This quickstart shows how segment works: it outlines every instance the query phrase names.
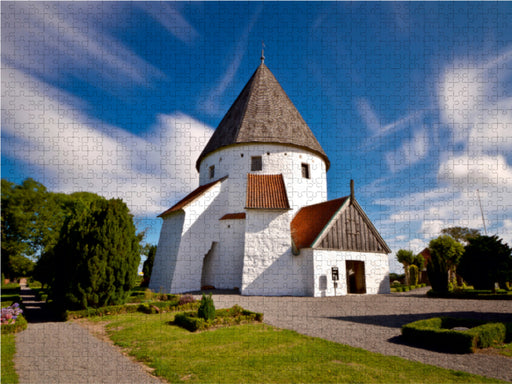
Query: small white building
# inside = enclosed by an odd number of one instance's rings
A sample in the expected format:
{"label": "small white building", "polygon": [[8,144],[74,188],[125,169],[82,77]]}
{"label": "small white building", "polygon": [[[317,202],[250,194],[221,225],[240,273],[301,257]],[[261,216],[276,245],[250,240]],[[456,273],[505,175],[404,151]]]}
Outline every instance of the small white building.
{"label": "small white building", "polygon": [[163,222],[149,287],[156,292],[179,293],[209,289],[239,289],[242,295],[334,296],[350,293],[389,293],[389,267],[387,254],[391,251],[355,199],[352,182],[350,196],[327,201],[326,173],[330,165],[329,159],[303,119],[278,82],[263,61],[224,117],[195,164],[199,174],[199,187],[159,216]]}

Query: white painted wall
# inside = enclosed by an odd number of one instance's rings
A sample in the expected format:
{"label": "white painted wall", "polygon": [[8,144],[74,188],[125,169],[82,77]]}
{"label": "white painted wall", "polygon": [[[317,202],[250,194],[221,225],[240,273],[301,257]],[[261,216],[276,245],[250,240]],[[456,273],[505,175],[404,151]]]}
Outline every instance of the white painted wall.
{"label": "white painted wall", "polygon": [[[203,159],[200,165],[200,186],[213,181],[209,176],[209,167],[215,165],[215,179],[228,175],[228,194],[230,213],[243,212],[246,202],[247,174],[282,174],[288,195],[290,205],[294,213],[303,206],[322,202],[327,200],[326,165],[322,158],[309,151],[285,145],[271,144],[246,144],[226,147],[210,154]],[[251,171],[251,156],[261,156],[263,166],[261,171]],[[302,178],[301,163],[307,163],[310,167],[310,179]]]}
{"label": "white painted wall", "polygon": [[152,271],[149,287],[153,292],[170,292],[171,288],[171,284],[176,266],[177,255],[180,246],[183,229],[183,225],[185,217],[184,211],[178,211],[166,217],[163,222]]}
{"label": "white painted wall", "polygon": [[295,296],[305,296],[308,292],[308,278],[312,273],[312,263],[305,257],[292,255],[291,250],[290,221],[292,216],[291,211],[247,210],[243,272],[242,287],[241,291],[242,295],[255,295],[278,296],[288,295]]}
{"label": "white painted wall", "polygon": [[[375,253],[352,252],[314,249],[304,249],[300,252],[306,256],[312,258],[314,265],[314,271],[313,275],[314,283],[314,289],[313,296],[318,297],[341,295],[347,295],[346,266],[346,260],[365,261],[366,294],[390,293],[389,278],[389,266],[387,254]],[[338,286],[335,293],[331,269],[333,267],[338,267],[339,273],[339,277]]]}

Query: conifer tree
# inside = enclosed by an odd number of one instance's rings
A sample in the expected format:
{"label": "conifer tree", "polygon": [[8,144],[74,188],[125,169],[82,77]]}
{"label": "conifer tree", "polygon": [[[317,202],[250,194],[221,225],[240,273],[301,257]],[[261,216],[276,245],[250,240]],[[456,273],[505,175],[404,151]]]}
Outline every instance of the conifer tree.
{"label": "conifer tree", "polygon": [[139,239],[131,216],[125,203],[118,199],[105,200],[99,199],[94,201],[80,212],[68,219],[64,226],[58,243],[53,251],[57,269],[51,289],[52,298],[60,305],[66,308],[76,308],[99,307],[124,303],[130,290],[135,284],[138,266],[140,261],[140,252]]}

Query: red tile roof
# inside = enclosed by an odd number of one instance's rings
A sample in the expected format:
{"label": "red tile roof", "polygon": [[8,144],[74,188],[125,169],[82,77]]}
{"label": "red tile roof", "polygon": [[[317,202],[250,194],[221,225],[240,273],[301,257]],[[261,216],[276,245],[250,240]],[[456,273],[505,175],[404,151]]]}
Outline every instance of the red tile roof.
{"label": "red tile roof", "polygon": [[219,219],[220,220],[227,220],[240,219],[244,219],[246,218],[246,214],[243,212],[241,213],[234,213],[226,214]]}
{"label": "red tile roof", "polygon": [[247,179],[247,187],[246,208],[259,209],[290,209],[289,203],[283,177],[281,174],[275,175],[266,175],[248,174]]}
{"label": "red tile roof", "polygon": [[331,219],[341,207],[349,197],[340,198],[321,203],[303,207],[296,214],[291,223],[291,232],[294,243],[298,249],[311,247],[313,243],[323,229],[327,226]]}
{"label": "red tile roof", "polygon": [[190,203],[203,194],[216,184],[225,180],[227,176],[213,182],[200,186],[193,191],[173,206],[161,214],[156,217],[163,217],[169,214],[180,210]]}

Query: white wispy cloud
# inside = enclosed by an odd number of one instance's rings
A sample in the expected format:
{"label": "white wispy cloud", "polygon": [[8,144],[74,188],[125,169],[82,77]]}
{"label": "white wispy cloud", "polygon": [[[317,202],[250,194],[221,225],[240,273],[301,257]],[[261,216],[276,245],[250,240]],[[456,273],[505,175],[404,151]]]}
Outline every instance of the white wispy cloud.
{"label": "white wispy cloud", "polygon": [[134,2],[135,5],[142,9],[160,24],[177,39],[185,43],[190,44],[200,36],[196,29],[190,24],[176,8],[175,4],[160,2]]}
{"label": "white wispy cloud", "polygon": [[[184,114],[160,115],[150,131],[142,138],[117,127],[105,125],[84,115],[72,105],[64,102],[68,97],[65,93],[20,71],[10,68],[2,68],[2,134],[3,154],[17,163],[32,169],[37,178],[51,190],[66,192],[88,190],[109,198],[122,198],[134,214],[147,216],[159,213],[199,185],[194,163],[213,132],[212,128]],[[25,106],[30,106],[30,110],[25,110]]]}
{"label": "white wispy cloud", "polygon": [[443,123],[449,127],[455,143],[465,144],[467,150],[474,152],[480,152],[490,150],[499,151],[512,149],[512,103],[511,90],[506,88],[512,78],[512,48],[487,61],[480,61],[474,62],[458,60],[446,68],[438,90],[438,99],[440,114]]}
{"label": "white wispy cloud", "polygon": [[394,151],[387,152],[385,156],[386,162],[391,172],[394,173],[407,168],[417,163],[427,156],[429,148],[429,137],[425,128],[423,127],[413,133],[413,137],[409,140],[403,141],[399,149]]}
{"label": "white wispy cloud", "polygon": [[389,123],[385,123],[375,110],[367,98],[360,98],[356,100],[355,105],[362,120],[371,135],[366,139],[364,141],[360,147],[361,150],[367,151],[374,150],[386,143],[381,139],[400,131],[409,130],[411,126],[415,126],[420,121],[424,114],[424,111],[416,111]]}
{"label": "white wispy cloud", "polygon": [[[512,101],[510,83],[512,76],[512,49],[508,49],[498,55],[481,61],[457,60],[445,68],[438,87],[438,106],[441,122],[451,135],[452,141],[438,142],[439,156],[433,160],[438,164],[436,174],[438,185],[424,192],[417,192],[392,199],[376,200],[379,204],[388,206],[393,213],[385,223],[389,227],[417,226],[425,242],[439,235],[442,228],[453,226],[461,226],[479,229],[483,234],[484,228],[480,206],[481,202],[486,226],[490,234],[496,234],[512,245],[512,226],[509,218],[512,217],[512,171],[510,151],[512,147]],[[405,159],[409,153],[403,146],[396,154]],[[412,148],[420,149],[421,138],[412,139]],[[398,162],[398,157],[389,157],[390,161]],[[402,246],[407,246],[406,242],[402,241]]]}
{"label": "white wispy cloud", "polygon": [[80,17],[74,17],[72,12],[61,10],[67,3],[19,2],[2,4],[2,47],[2,61],[12,67],[27,71],[47,81],[61,81],[65,79],[81,80],[107,90],[113,87],[142,86],[150,86],[153,81],[165,78],[165,74],[158,69],[135,54],[114,38],[96,29],[94,18],[88,18],[83,7],[79,11]]}

